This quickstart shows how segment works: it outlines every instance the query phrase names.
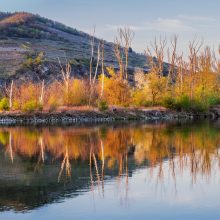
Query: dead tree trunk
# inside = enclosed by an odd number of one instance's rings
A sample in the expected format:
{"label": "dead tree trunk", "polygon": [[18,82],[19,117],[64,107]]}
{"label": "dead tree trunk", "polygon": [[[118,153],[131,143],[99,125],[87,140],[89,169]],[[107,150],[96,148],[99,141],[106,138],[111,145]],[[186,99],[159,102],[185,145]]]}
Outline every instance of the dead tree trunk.
{"label": "dead tree trunk", "polygon": [[91,39],[90,43],[91,47],[91,51],[90,66],[90,73],[89,73],[90,87],[92,84],[92,75],[93,69],[92,71],[93,67],[94,52],[95,37],[94,39],[95,31],[95,27],[94,25],[93,31],[91,35]]}
{"label": "dead tree trunk", "polygon": [[101,55],[102,59],[101,57],[102,69],[102,74],[101,89],[101,97],[103,97],[104,91],[104,75],[105,77],[104,68],[104,43],[103,41],[101,46],[102,52],[102,57]]}
{"label": "dead tree trunk", "polygon": [[44,84],[44,79],[42,82],[41,89],[41,93],[39,98],[39,102],[43,107],[44,97],[44,92],[45,88],[44,90],[45,85]]}
{"label": "dead tree trunk", "polygon": [[65,70],[63,67],[59,59],[58,58],[61,69],[61,72],[62,76],[65,89],[65,94],[67,98],[67,105],[69,102],[69,88],[71,73],[71,66],[69,62],[66,62],[65,66]]}
{"label": "dead tree trunk", "polygon": [[11,111],[12,108],[12,103],[13,89],[13,80],[12,80],[10,88],[9,101],[9,105]]}
{"label": "dead tree trunk", "polygon": [[93,83],[92,81],[93,85],[94,86],[97,75],[98,69],[100,58],[100,42],[98,46],[97,56],[97,60],[95,72],[93,79]]}

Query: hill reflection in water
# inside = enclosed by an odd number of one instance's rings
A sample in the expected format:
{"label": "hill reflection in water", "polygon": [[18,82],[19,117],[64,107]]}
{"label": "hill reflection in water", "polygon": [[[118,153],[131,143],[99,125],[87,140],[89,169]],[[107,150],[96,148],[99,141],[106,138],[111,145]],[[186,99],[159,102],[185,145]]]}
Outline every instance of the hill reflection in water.
{"label": "hill reflection in water", "polygon": [[[169,182],[169,186],[173,194],[178,194],[178,178],[187,175],[187,185],[195,185],[198,179],[205,178],[208,184],[219,172],[220,159],[219,155],[220,139],[220,128],[217,122],[202,122],[187,124],[176,123],[168,124],[164,123],[150,124],[122,124],[64,127],[0,127],[0,207],[1,211],[13,210],[15,212],[26,212],[43,206],[65,201],[72,198],[76,198],[90,192],[94,198],[105,198],[106,188],[112,182],[120,188],[122,193],[118,193],[119,200],[126,203],[129,199],[130,181],[139,187],[139,173],[145,174],[146,187],[156,188],[155,194],[163,189],[164,182]],[[138,189],[140,194],[144,189]],[[166,188],[163,193],[168,193]]]}

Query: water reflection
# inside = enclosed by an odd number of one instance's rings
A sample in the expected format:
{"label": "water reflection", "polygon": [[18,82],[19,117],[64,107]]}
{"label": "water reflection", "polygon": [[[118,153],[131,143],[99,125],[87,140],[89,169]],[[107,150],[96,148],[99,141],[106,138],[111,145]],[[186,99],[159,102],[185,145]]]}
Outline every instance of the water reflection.
{"label": "water reflection", "polygon": [[118,195],[122,203],[129,202],[129,180],[135,172],[146,168],[146,175],[148,178],[148,185],[155,185],[162,184],[165,179],[171,176],[174,191],[178,194],[178,188],[176,177],[186,172],[190,175],[190,184],[195,184],[198,177],[204,177],[208,180],[212,177],[213,173],[219,172],[220,159],[219,155],[220,139],[220,128],[218,123],[202,122],[203,123],[181,124],[167,124],[163,123],[153,124],[121,124],[88,126],[62,127],[0,127],[0,207],[1,211],[10,210],[25,212],[50,203],[62,202],[64,199],[79,196],[88,191],[92,192],[95,199],[96,191],[99,197],[104,198],[106,182],[114,180],[120,192]]}

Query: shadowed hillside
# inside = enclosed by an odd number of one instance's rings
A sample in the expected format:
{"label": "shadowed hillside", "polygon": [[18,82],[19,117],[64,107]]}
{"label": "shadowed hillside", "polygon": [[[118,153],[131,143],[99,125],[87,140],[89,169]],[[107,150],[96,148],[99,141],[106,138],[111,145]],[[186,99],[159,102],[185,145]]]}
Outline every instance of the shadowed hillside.
{"label": "shadowed hillside", "polygon": [[[60,68],[57,61],[58,57],[63,61],[67,58],[70,62],[72,66],[72,73],[79,76],[88,75],[88,69],[91,50],[90,42],[91,37],[87,34],[54,21],[33,14],[22,12],[17,13],[0,13],[0,79],[3,80],[8,79],[12,77],[23,81],[26,80],[39,81],[43,79],[50,81],[60,77]],[[136,53],[130,49],[129,56],[129,69],[132,70],[136,67],[143,67],[146,62],[146,57]],[[114,54],[113,47],[113,43],[105,42],[105,65],[109,66],[113,65],[117,68],[117,63]],[[95,60],[97,56],[96,52],[97,50],[99,39],[95,39]],[[36,64],[34,61],[40,54],[44,54],[40,57],[42,62]]]}

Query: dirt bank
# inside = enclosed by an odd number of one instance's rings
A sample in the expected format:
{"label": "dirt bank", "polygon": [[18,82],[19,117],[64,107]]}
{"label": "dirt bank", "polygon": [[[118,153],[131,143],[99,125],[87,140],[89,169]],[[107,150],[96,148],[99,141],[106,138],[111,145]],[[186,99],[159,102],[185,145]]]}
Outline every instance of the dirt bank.
{"label": "dirt bank", "polygon": [[204,114],[189,113],[183,112],[177,112],[161,107],[157,107],[153,108],[139,108],[141,109],[133,108],[112,108],[106,111],[100,111],[96,109],[88,108],[79,109],[79,108],[62,109],[62,108],[54,112],[50,112],[46,111],[38,112],[26,113],[14,111],[12,112],[0,112],[0,125],[35,124],[71,124],[83,122],[107,122],[119,120],[143,120],[147,121],[158,120],[178,120],[183,119],[190,120],[198,118],[218,117],[219,113],[216,111],[212,111],[208,113]]}

